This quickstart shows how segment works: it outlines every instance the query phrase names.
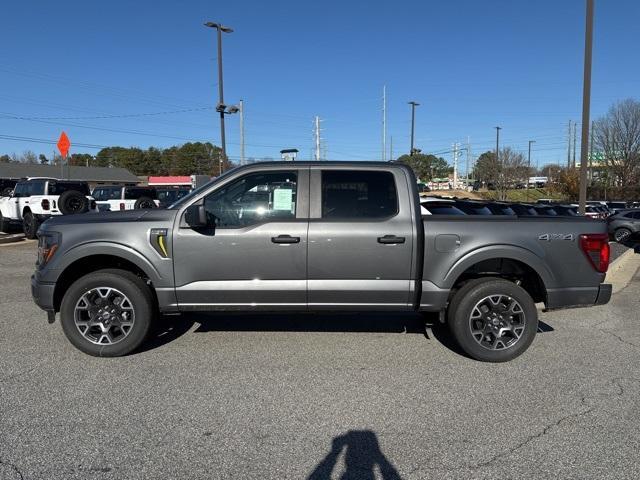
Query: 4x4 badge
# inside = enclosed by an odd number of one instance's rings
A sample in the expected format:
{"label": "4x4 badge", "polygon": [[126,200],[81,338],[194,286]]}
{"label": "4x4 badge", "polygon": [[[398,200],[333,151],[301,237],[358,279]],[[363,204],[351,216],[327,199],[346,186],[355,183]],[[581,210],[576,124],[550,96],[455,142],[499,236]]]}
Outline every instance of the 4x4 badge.
{"label": "4x4 badge", "polygon": [[538,237],[538,240],[543,241],[547,241],[549,242],[553,240],[557,240],[574,241],[575,239],[575,235],[573,234],[550,234],[546,233],[548,234],[543,234]]}

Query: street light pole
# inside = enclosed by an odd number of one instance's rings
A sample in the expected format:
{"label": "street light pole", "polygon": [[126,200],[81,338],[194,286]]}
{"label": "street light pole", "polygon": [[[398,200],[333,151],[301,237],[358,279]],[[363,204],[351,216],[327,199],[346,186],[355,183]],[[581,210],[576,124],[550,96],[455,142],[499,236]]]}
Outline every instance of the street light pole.
{"label": "street light pole", "polygon": [[584,215],[586,208],[587,184],[587,167],[589,142],[590,112],[591,84],[592,58],[593,31],[594,13],[594,0],[587,0],[586,5],[585,49],[584,54],[583,102],[582,119],[581,152],[580,159],[581,163],[580,168],[579,207],[579,213]]}
{"label": "street light pole", "polygon": [[227,159],[226,150],[225,127],[225,108],[223,92],[223,74],[222,51],[222,33],[230,33],[234,30],[224,25],[212,22],[208,22],[203,25],[211,28],[215,28],[217,31],[218,82],[218,104],[216,108],[220,115],[221,141],[221,146],[223,159]]}
{"label": "street light pole", "polygon": [[420,104],[414,101],[409,101],[411,102],[407,102],[411,105],[412,114],[411,123],[411,130],[410,151],[410,155],[413,156],[415,151],[414,146],[414,139],[415,117],[415,107],[420,105]]}

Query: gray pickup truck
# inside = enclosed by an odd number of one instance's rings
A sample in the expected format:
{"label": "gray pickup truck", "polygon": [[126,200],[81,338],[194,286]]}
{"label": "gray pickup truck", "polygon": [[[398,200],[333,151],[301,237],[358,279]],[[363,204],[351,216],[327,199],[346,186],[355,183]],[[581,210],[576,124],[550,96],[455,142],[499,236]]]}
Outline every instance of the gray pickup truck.
{"label": "gray pickup truck", "polygon": [[416,180],[410,168],[400,164],[366,162],[258,163],[234,169],[176,202],[170,208],[101,213],[89,216],[67,216],[49,219],[39,229],[39,255],[32,281],[32,296],[53,323],[58,311],[65,335],[78,349],[95,356],[122,356],[140,347],[158,314],[200,311],[413,311],[438,312],[463,350],[474,359],[497,362],[510,360],[525,351],[533,340],[538,326],[536,302],[543,302],[548,309],[606,304],[611,296],[611,286],[603,283],[610,258],[606,223],[580,217],[457,216],[421,214]]}

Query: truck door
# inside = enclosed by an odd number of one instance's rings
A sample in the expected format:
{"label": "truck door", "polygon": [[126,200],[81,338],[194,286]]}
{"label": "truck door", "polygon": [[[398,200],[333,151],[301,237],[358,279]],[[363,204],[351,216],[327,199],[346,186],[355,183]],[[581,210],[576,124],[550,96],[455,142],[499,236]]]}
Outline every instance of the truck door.
{"label": "truck door", "polygon": [[414,212],[412,208],[407,178],[401,169],[349,168],[337,167],[311,168],[311,183],[308,266],[308,296],[310,309],[412,309],[411,293],[413,289]]}
{"label": "truck door", "polygon": [[22,211],[24,207],[28,205],[29,195],[29,188],[30,186],[28,182],[22,182],[16,184],[13,196],[9,199],[11,217],[15,219],[22,220]]}
{"label": "truck door", "polygon": [[239,174],[204,197],[204,207],[209,222],[215,222],[215,229],[203,230],[182,227],[176,230],[174,237],[174,268],[177,300],[182,310],[207,310],[239,308],[243,310],[306,309],[308,202],[309,167],[286,166],[288,168],[264,168]]}

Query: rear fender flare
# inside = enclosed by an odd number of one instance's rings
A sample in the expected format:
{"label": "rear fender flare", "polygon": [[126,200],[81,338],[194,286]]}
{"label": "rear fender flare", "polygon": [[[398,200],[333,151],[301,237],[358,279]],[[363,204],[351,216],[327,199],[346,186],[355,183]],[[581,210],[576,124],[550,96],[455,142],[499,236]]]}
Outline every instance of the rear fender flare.
{"label": "rear fender flare", "polygon": [[506,258],[518,261],[525,264],[534,270],[541,279],[546,289],[551,288],[555,285],[555,277],[553,273],[539,256],[524,248],[510,245],[493,245],[480,248],[472,251],[468,253],[455,262],[444,277],[443,288],[452,288],[455,284],[458,278],[469,268],[482,261],[502,258]]}

